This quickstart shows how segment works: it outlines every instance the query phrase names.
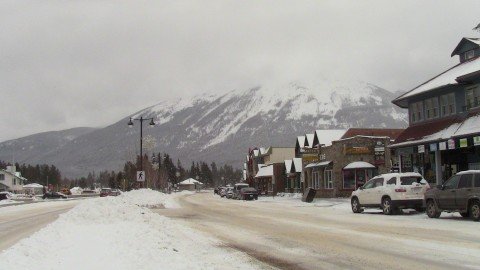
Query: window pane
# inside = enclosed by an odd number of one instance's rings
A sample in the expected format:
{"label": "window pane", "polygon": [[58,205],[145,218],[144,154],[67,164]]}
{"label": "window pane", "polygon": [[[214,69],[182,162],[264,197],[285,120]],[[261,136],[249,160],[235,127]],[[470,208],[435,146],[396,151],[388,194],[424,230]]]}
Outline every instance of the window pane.
{"label": "window pane", "polygon": [[420,182],[422,179],[422,177],[419,177],[411,176],[409,177],[401,177],[400,180],[400,185],[412,185],[414,183],[420,183]]}
{"label": "window pane", "polygon": [[445,183],[445,187],[447,188],[454,189],[452,188],[457,188],[460,177],[461,176],[456,175],[452,177]]}
{"label": "window pane", "polygon": [[396,185],[396,177],[394,177],[392,178],[387,181],[387,185]]}
{"label": "window pane", "polygon": [[458,188],[471,188],[472,186],[472,175],[470,174],[468,175],[462,175],[460,181],[458,185]]}
{"label": "window pane", "polygon": [[475,174],[474,185],[476,187],[480,187],[480,174]]}

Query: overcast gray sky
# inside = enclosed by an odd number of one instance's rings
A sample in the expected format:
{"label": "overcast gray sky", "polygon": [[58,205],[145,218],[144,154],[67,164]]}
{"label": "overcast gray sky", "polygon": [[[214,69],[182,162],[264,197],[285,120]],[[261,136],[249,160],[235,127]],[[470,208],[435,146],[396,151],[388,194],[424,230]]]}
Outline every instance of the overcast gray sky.
{"label": "overcast gray sky", "polygon": [[207,91],[221,93],[232,89],[252,87],[267,82],[285,82],[319,75],[361,79],[393,91],[408,90],[457,62],[457,58],[450,58],[450,54],[462,36],[480,36],[471,29],[480,22],[480,1],[278,1],[137,1],[5,1],[0,2],[0,110],[2,126],[0,137],[1,141],[38,132],[82,126],[101,126],[113,123],[129,114],[165,99],[196,94]]}

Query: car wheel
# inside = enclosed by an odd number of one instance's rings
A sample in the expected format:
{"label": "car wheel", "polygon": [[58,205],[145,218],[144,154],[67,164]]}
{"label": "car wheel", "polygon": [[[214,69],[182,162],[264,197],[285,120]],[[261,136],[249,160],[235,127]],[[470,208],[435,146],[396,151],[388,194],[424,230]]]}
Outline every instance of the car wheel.
{"label": "car wheel", "polygon": [[470,214],[471,218],[475,221],[479,221],[480,219],[480,203],[479,201],[475,201],[471,204],[470,209]]}
{"label": "car wheel", "polygon": [[427,212],[428,217],[433,218],[439,218],[441,214],[441,213],[437,208],[434,201],[433,200],[429,200],[427,203],[426,214]]}
{"label": "car wheel", "polygon": [[391,203],[391,199],[387,197],[382,200],[382,209],[384,214],[387,215],[392,215],[394,211]]}
{"label": "car wheel", "polygon": [[353,199],[352,197],[351,204],[352,212],[355,213],[359,213],[363,212],[360,205],[358,198],[354,197]]}

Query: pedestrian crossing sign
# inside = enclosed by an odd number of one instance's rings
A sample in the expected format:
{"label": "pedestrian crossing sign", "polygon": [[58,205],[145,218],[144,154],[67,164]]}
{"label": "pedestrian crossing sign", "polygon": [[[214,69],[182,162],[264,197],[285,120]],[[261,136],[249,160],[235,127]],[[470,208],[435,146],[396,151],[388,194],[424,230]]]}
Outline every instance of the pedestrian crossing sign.
{"label": "pedestrian crossing sign", "polygon": [[145,172],[143,171],[137,171],[137,180],[138,182],[142,182],[145,181]]}

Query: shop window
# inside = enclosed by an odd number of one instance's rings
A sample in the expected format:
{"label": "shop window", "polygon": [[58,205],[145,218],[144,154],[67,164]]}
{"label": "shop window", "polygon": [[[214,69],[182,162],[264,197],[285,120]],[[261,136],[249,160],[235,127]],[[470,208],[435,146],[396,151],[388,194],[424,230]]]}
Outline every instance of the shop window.
{"label": "shop window", "polygon": [[477,85],[466,89],[466,105],[467,109],[478,107],[480,104],[479,105],[480,91],[480,87]]}
{"label": "shop window", "polygon": [[320,178],[319,173],[320,172],[316,171],[312,173],[313,183],[313,188],[315,189],[319,189],[320,187]]}
{"label": "shop window", "polygon": [[16,185],[16,178],[13,178],[13,185]]}
{"label": "shop window", "polygon": [[416,122],[422,121],[424,117],[423,109],[423,102],[415,102],[417,103],[412,103],[410,106],[410,114],[411,122],[415,123]]}
{"label": "shop window", "polygon": [[5,180],[5,174],[0,174],[0,181],[1,181]]}
{"label": "shop window", "polygon": [[325,185],[325,189],[332,189],[333,187],[333,175],[332,170],[325,170],[324,177]]}
{"label": "shop window", "polygon": [[451,115],[455,113],[455,97],[454,93],[449,93],[451,94],[443,95],[440,98],[441,115],[443,116],[446,116]]}
{"label": "shop window", "polygon": [[425,100],[425,109],[426,119],[430,119],[437,118],[438,116],[438,99],[439,98],[436,97],[432,98]]}
{"label": "shop window", "polygon": [[343,172],[343,188],[346,189],[355,189],[355,171],[353,170],[346,170],[344,171]]}

